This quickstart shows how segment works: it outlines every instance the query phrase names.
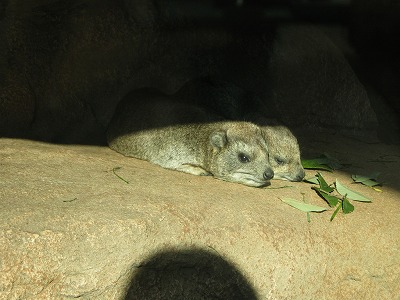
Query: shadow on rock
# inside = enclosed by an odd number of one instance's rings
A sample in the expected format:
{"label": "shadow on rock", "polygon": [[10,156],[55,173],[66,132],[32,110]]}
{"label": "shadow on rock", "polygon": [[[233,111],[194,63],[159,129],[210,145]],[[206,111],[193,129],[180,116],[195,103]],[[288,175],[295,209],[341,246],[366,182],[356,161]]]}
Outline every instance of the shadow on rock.
{"label": "shadow on rock", "polygon": [[134,271],[130,286],[127,292],[125,299],[144,299],[148,300],[157,299],[172,299],[176,300],[183,299],[187,300],[214,299],[257,299],[255,292],[244,276],[230,263],[221,257],[217,255],[204,250],[196,249],[190,249],[186,250],[169,250],[158,253],[147,259]]}

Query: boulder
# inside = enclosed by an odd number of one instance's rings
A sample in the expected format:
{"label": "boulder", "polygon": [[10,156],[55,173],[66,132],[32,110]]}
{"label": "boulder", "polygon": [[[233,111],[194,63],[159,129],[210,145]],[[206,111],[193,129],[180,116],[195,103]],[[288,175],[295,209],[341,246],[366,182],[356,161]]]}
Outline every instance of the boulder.
{"label": "boulder", "polygon": [[[375,131],[378,127],[378,120],[389,124],[383,129],[385,140],[396,141],[389,132],[398,133],[394,116],[387,122],[391,109],[379,110],[386,98],[378,97],[385,92],[377,91],[376,106],[371,107],[370,96],[338,43],[348,43],[346,29],[336,25],[340,38],[335,42],[319,25],[279,24],[252,22],[240,23],[239,18],[231,22],[221,16],[220,24],[213,26],[198,24],[186,16],[184,6],[156,0],[124,1],[100,0],[96,1],[76,0],[65,2],[53,0],[7,0],[0,8],[0,58],[0,137],[25,138],[62,143],[105,144],[105,131],[119,102],[129,91],[144,88],[155,88],[167,94],[174,94],[186,83],[198,77],[210,77],[228,83],[228,90],[214,89],[214,96],[223,96],[221,108],[227,113],[231,107],[240,109],[232,115],[243,119],[246,111],[257,112],[269,119],[275,119],[290,127],[333,128],[339,131],[352,130]],[[213,97],[213,92],[206,90],[188,96],[190,101],[195,97]],[[388,78],[395,83],[397,76],[381,76],[381,72],[372,72],[376,77]],[[236,108],[235,101],[245,101]],[[209,15],[216,12],[210,7]]]}
{"label": "boulder", "polygon": [[[285,196],[302,200],[302,192],[307,203],[329,207],[305,182],[272,181],[270,186],[263,188],[252,188],[207,177],[195,176],[161,168],[144,161],[125,157],[105,147],[49,144],[35,141],[0,138],[0,299],[67,299],[71,298],[92,299],[400,299],[400,289],[399,180],[399,147],[376,143],[370,144],[337,135],[334,142],[329,142],[322,136],[302,148],[311,155],[312,150],[330,151],[339,159],[352,164],[354,169],[322,173],[330,183],[337,177],[343,184],[350,185],[352,172],[381,171],[381,181],[385,182],[380,193],[363,185],[351,185],[353,189],[373,199],[372,203],[354,202],[355,210],[350,214],[339,214],[330,222],[331,211],[312,215],[309,223],[305,213],[291,207],[280,200]],[[314,175],[315,171],[308,170],[306,175]]]}

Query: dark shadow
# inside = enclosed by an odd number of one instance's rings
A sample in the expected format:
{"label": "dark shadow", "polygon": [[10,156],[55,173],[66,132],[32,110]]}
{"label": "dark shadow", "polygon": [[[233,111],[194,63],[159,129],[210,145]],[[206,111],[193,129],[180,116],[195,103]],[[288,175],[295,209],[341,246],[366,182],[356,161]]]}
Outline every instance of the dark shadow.
{"label": "dark shadow", "polygon": [[125,300],[143,299],[150,300],[154,299],[173,300],[186,299],[184,300],[217,299],[247,299],[245,300],[257,299],[256,294],[251,285],[235,266],[218,255],[211,252],[200,249],[188,249],[186,250],[166,250],[156,254],[143,261],[139,266],[135,266],[132,279],[126,295]]}
{"label": "dark shadow", "polygon": [[246,121],[247,107],[256,107],[255,98],[251,93],[229,82],[208,77],[198,77],[188,82],[176,93],[172,95],[168,95],[155,88],[144,88],[131,91],[119,102],[114,113],[114,117],[110,124],[118,133],[118,135],[128,134],[133,132],[179,125],[200,124],[230,120],[233,121]]}

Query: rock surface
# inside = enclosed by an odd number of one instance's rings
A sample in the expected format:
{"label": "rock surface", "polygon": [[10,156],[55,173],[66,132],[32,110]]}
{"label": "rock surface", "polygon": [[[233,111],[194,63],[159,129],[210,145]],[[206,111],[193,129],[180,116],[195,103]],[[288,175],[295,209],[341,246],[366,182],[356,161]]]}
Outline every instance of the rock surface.
{"label": "rock surface", "polygon": [[[349,185],[352,172],[369,173],[380,170],[384,184],[380,193],[360,185],[351,185],[354,189],[373,199],[372,203],[354,203],[355,211],[347,216],[341,213],[330,223],[331,212],[311,215],[311,223],[307,222],[306,214],[278,200],[283,197],[301,198],[303,192],[308,202],[322,206],[327,206],[310,188],[310,184],[275,181],[268,188],[258,189],[221,181],[208,177],[199,177],[163,169],[143,161],[124,157],[104,147],[50,144],[16,139],[0,139],[0,299],[67,299],[71,298],[92,299],[400,299],[400,188],[399,184],[400,148],[377,143],[369,144],[337,135],[330,144],[321,137],[308,142],[305,151],[328,151],[341,160],[353,164],[348,170],[322,174],[331,182],[336,178]],[[314,175],[316,171],[307,171],[308,175]]]}

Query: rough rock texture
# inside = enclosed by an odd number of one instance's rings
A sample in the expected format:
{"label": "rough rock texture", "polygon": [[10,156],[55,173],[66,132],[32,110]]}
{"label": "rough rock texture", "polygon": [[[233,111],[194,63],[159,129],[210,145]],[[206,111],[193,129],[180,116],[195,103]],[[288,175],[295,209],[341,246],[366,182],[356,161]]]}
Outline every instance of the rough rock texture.
{"label": "rough rock texture", "polygon": [[311,156],[313,151],[327,151],[341,160],[352,164],[352,169],[324,174],[329,182],[338,177],[345,185],[351,182],[349,174],[379,171],[385,184],[381,193],[359,185],[351,185],[354,189],[372,198],[373,203],[354,203],[355,211],[348,215],[339,214],[333,222],[328,221],[332,212],[311,215],[311,224],[305,214],[280,201],[281,196],[301,199],[303,192],[310,203],[325,205],[308,184],[273,181],[270,187],[259,189],[221,181],[208,177],[199,177],[163,169],[143,161],[124,157],[104,147],[45,144],[26,140],[0,139],[0,299],[9,299],[211,299],[400,299],[400,224],[399,147],[359,141],[341,136],[330,137],[329,143],[319,134],[305,144],[304,150]]}

